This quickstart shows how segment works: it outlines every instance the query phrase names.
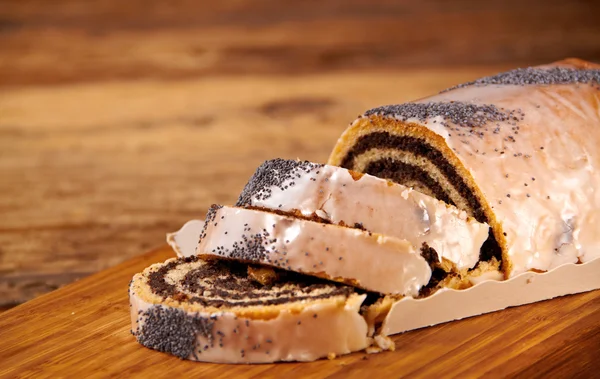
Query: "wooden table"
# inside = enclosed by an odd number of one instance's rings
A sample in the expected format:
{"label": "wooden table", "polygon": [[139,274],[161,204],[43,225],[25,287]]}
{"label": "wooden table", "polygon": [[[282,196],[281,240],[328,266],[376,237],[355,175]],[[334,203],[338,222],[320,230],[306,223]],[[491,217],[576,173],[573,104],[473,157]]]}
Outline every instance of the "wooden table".
{"label": "wooden table", "polygon": [[298,377],[310,378],[421,377],[507,377],[539,378],[595,377],[600,371],[598,353],[600,346],[600,291],[574,295],[414,331],[395,336],[396,351],[370,355],[356,353],[333,360],[325,360],[309,363],[294,363],[259,365],[222,365],[183,361],[173,356],[150,350],[139,345],[130,334],[130,326],[127,285],[133,274],[141,270],[151,262],[162,261],[173,255],[168,246],[148,253],[23,304],[0,315],[0,377],[105,377],[109,376],[154,378],[167,377],[198,377],[221,378],[243,377],[264,378]]}

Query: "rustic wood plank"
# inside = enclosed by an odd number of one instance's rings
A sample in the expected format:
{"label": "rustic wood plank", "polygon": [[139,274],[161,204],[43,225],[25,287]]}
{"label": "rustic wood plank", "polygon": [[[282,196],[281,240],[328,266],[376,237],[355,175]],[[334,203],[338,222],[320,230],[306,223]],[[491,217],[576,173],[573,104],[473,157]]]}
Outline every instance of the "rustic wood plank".
{"label": "rustic wood plank", "polygon": [[485,2],[473,0],[448,1],[442,0],[412,1],[361,0],[229,1],[208,2],[184,1],[128,1],[102,0],[84,4],[75,0],[58,0],[50,6],[42,0],[20,0],[3,3],[0,9],[0,86],[30,85],[140,78],[180,78],[220,74],[320,73],[340,70],[391,69],[411,67],[486,64],[535,64],[573,56],[593,60],[600,60],[600,24],[596,21],[600,10],[600,2],[550,0]]}
{"label": "rustic wood plank", "polygon": [[498,70],[493,68],[482,68],[477,70],[415,70],[399,72],[337,73],[291,77],[226,77],[164,82],[146,80],[15,89],[0,95],[0,282],[0,304],[19,303],[92,273],[112,266],[164,242],[165,233],[176,230],[188,219],[202,217],[211,203],[232,204],[247,180],[262,160],[279,157],[325,161],[336,139],[357,113],[380,104],[403,101],[428,94],[447,86]]}
{"label": "rustic wood plank", "polygon": [[405,333],[394,337],[397,351],[371,355],[357,353],[329,361],[244,366],[208,364],[182,361],[172,356],[147,349],[138,344],[130,334],[127,285],[133,274],[153,262],[161,261],[173,255],[168,246],[129,260],[115,267],[96,274],[19,306],[0,315],[0,377],[62,376],[85,377],[128,376],[151,377],[198,376],[215,378],[244,377],[266,378],[290,375],[311,378],[323,377],[336,378],[393,377],[403,376],[410,377],[499,377],[512,376],[532,378],[539,377],[592,377],[600,371],[600,362],[596,357],[600,343],[600,290],[556,299]]}

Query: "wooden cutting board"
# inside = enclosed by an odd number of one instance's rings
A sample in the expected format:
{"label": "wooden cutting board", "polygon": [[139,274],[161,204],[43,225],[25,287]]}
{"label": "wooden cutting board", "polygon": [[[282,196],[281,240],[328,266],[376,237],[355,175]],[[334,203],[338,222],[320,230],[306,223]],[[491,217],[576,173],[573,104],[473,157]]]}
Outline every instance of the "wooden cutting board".
{"label": "wooden cutting board", "polygon": [[166,246],[142,255],[26,303],[0,315],[0,377],[105,377],[109,376],[154,378],[163,377],[207,377],[212,378],[297,376],[307,378],[328,377],[363,378],[370,374],[375,378],[408,376],[445,378],[453,376],[470,377],[480,376],[493,377],[518,376],[527,377],[592,377],[600,372],[600,290],[564,297],[405,333],[393,337],[397,351],[377,354],[356,353],[333,360],[324,360],[308,363],[288,363],[257,365],[225,365],[191,362],[145,348],[138,344],[130,333],[129,308],[126,288],[133,275],[152,263],[162,261],[174,255]]}

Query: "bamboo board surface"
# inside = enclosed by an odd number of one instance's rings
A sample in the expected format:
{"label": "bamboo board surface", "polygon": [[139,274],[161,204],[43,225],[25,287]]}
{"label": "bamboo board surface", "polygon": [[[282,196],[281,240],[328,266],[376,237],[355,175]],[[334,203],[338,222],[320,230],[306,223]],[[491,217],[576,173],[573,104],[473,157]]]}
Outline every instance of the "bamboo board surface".
{"label": "bamboo board surface", "polygon": [[393,337],[397,351],[370,355],[356,353],[333,360],[324,360],[308,363],[287,363],[256,365],[226,365],[191,362],[141,347],[131,335],[127,291],[128,282],[134,274],[150,264],[173,256],[172,250],[166,246],[137,257],[23,304],[0,315],[0,377],[143,377],[147,378],[182,377],[230,378],[235,377],[275,378],[286,377],[320,378],[409,377],[504,377],[508,376],[533,377],[592,377],[600,372],[600,362],[597,356],[600,346],[600,290],[564,297],[409,332]]}

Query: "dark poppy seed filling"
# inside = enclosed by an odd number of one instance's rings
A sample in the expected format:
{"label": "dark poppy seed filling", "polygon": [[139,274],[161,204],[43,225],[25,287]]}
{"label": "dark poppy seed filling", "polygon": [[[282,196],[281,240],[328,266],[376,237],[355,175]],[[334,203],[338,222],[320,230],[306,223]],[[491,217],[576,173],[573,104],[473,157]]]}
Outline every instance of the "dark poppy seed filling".
{"label": "dark poppy seed filling", "polygon": [[438,288],[438,284],[444,280],[450,273],[444,270],[440,264],[440,259],[438,254],[436,250],[428,245],[427,243],[423,243],[420,250],[421,251],[421,255],[428,263],[431,269],[432,273],[430,281],[427,285],[422,287],[419,292],[419,297],[426,297],[434,293]]}
{"label": "dark poppy seed filling", "polygon": [[452,205],[456,205],[450,198],[443,188],[424,170],[416,166],[388,158],[384,158],[378,160],[369,162],[368,166],[364,171],[369,174],[391,180],[397,183],[405,183],[413,181],[419,183],[433,193],[436,198]]}
{"label": "dark poppy seed filling", "polygon": [[560,67],[555,67],[547,69],[543,68],[530,68],[521,68],[486,77],[473,81],[455,86],[441,92],[446,92],[458,88],[473,86],[500,85],[517,85],[521,86],[530,85],[542,85],[571,84],[578,83],[600,85],[600,70],[596,69],[579,69]]}
{"label": "dark poppy seed filling", "polygon": [[[386,132],[374,132],[359,138],[343,160],[341,166],[348,169],[357,170],[354,166],[355,158],[372,149],[392,149],[409,152],[415,155],[423,157],[433,163],[443,174],[446,179],[469,205],[469,211],[477,221],[482,222],[488,221],[479,201],[473,192],[458,174],[455,168],[444,158],[443,154],[421,139],[409,136],[396,136]],[[439,184],[431,185],[434,180],[426,172],[418,173],[423,170],[416,166],[386,158],[375,161],[371,161],[365,171],[366,173],[391,180],[404,185],[408,180],[418,180],[424,187],[428,188],[437,196],[441,196],[440,200],[453,204],[446,193]]]}
{"label": "dark poppy seed filling", "polygon": [[[384,149],[405,151],[428,160],[443,174],[447,184],[451,185],[466,203],[468,207],[467,211],[479,222],[488,222],[487,216],[479,200],[475,195],[473,190],[469,187],[456,170],[446,159],[441,152],[420,138],[409,136],[401,136],[393,135],[387,132],[373,132],[359,138],[341,162],[341,166],[348,169],[360,171],[402,184],[418,183],[423,187],[429,189],[433,196],[451,205],[456,205],[442,185],[435,180],[425,171],[421,167],[387,157],[371,161],[367,165],[362,171],[355,166],[355,159],[371,149]],[[493,257],[501,261],[501,250],[491,230],[490,233],[480,252],[480,260],[489,260]]]}
{"label": "dark poppy seed filling", "polygon": [[[184,301],[208,307],[245,307],[265,305],[277,305],[302,301],[324,299],[336,296],[349,296],[356,291],[352,287],[331,283],[320,279],[286,271],[278,272],[278,280],[265,286],[252,279],[248,274],[248,266],[244,264],[230,261],[212,260],[202,260],[196,257],[189,257],[170,262],[148,275],[148,285],[153,293],[164,298],[169,298],[179,301]],[[173,270],[179,270],[181,265],[186,265],[186,273],[177,284],[169,283],[167,279]],[[193,263],[191,269],[189,263]]]}

